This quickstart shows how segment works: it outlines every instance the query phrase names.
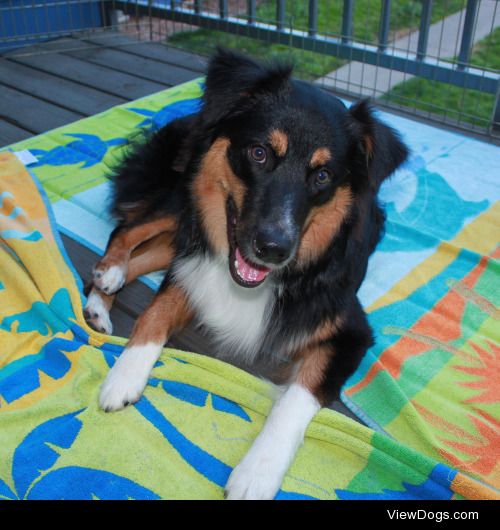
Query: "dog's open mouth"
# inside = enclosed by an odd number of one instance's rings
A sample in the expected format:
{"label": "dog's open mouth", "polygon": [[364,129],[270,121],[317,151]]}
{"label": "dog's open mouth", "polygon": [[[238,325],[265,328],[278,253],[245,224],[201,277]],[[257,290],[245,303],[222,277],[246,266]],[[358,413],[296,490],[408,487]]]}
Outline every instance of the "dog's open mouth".
{"label": "dog's open mouth", "polygon": [[227,220],[228,232],[228,239],[230,247],[229,260],[229,270],[234,281],[241,286],[249,288],[256,287],[263,283],[271,269],[250,262],[244,258],[238,246],[235,235],[237,220],[234,209],[228,204],[228,216]]}

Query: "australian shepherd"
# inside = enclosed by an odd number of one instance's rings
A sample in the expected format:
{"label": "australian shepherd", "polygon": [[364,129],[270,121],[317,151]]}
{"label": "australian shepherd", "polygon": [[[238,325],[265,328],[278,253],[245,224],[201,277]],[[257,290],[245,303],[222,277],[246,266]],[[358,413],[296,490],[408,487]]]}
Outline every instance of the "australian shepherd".
{"label": "australian shepherd", "polygon": [[280,64],[263,65],[237,53],[219,50],[209,63],[201,111],[173,121],[128,152],[114,176],[112,212],[118,222],[102,259],[96,264],[85,313],[91,327],[110,333],[109,311],[115,293],[138,276],[155,270],[168,269],[151,304],[138,319],[127,345],[105,379],[100,392],[100,406],[106,411],[117,411],[139,400],[154,366],[170,336],[195,318],[216,342],[218,354],[252,364],[266,360],[283,389],[259,435],[242,461],[234,468],[226,486],[227,499],[270,499],[275,496],[302,440],[308,424],[319,409],[338,397],[341,388],[373,342],[372,332],[356,294],[366,273],[368,259],[381,237],[385,216],[376,199],[381,183],[407,158],[407,149],[395,131],[380,121],[365,100],[347,109],[341,100],[313,85],[291,78],[291,68]]}

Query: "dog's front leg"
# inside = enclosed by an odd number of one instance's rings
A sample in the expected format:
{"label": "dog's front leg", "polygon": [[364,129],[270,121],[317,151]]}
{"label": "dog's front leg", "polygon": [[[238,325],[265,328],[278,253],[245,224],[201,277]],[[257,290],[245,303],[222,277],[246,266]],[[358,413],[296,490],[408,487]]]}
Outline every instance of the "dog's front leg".
{"label": "dog's front leg", "polygon": [[226,498],[232,500],[256,500],[273,499],[280,488],[283,479],[295,456],[297,450],[302,443],[306,429],[314,415],[318,412],[321,406],[317,398],[302,383],[296,382],[289,386],[275,403],[267,420],[262,430],[241,462],[233,471],[226,486]]}
{"label": "dog's front leg", "polygon": [[279,490],[281,483],[301,444],[308,425],[320,408],[330,403],[339,396],[342,385],[354,371],[368,348],[372,343],[371,332],[361,307],[359,304],[353,306],[350,318],[357,326],[343,326],[342,329],[332,328],[329,338],[323,337],[320,342],[312,343],[297,354],[297,359],[300,365],[293,382],[276,402],[261,432],[244,458],[231,474],[226,489],[226,498],[231,499],[273,499]]}
{"label": "dog's front leg", "polygon": [[100,406],[107,412],[119,410],[130,404],[139,400],[147,383],[150,374],[163,349],[164,344],[174,331],[181,329],[192,319],[192,312],[189,307],[187,298],[183,290],[175,285],[171,285],[159,291],[152,302],[137,321],[128,344],[109,372],[101,388],[99,399]]}
{"label": "dog's front leg", "polygon": [[176,221],[173,216],[167,215],[151,221],[144,222],[133,226],[122,225],[116,228],[111,235],[103,258],[94,266],[93,273],[93,285],[109,296],[122,288],[126,281],[128,273],[129,260],[133,251],[140,245],[165,232],[174,232],[176,225]]}

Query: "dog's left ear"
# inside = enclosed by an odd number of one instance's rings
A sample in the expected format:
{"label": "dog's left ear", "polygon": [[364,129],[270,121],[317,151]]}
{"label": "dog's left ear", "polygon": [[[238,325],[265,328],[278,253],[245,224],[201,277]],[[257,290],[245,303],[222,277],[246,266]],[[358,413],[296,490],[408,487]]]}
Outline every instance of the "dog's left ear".
{"label": "dog's left ear", "polygon": [[205,123],[212,125],[223,119],[249,109],[254,105],[255,101],[267,94],[277,94],[288,82],[293,68],[289,65],[280,63],[272,65],[268,65],[257,62],[242,54],[219,47],[217,51],[210,61],[205,83],[204,105],[202,112]]}
{"label": "dog's left ear", "polygon": [[352,131],[358,143],[359,148],[364,156],[371,182],[377,190],[382,182],[389,176],[407,159],[409,152],[407,147],[403,142],[396,131],[376,118],[373,110],[368,100],[363,100],[349,108],[349,113],[352,119]]}

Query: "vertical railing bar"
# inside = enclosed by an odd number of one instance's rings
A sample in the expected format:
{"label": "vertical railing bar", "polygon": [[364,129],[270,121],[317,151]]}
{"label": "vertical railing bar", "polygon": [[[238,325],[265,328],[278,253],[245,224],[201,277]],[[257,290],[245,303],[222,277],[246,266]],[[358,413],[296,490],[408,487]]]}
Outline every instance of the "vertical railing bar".
{"label": "vertical railing bar", "polygon": [[433,0],[422,0],[422,7],[418,41],[417,48],[417,60],[422,60],[426,57],[428,43],[429,31],[431,21],[433,2]]}
{"label": "vertical railing bar", "polygon": [[107,28],[108,24],[107,10],[106,9],[105,3],[104,1],[100,1],[99,3],[101,15],[101,18],[103,22],[105,28]]}
{"label": "vertical railing bar", "polygon": [[309,23],[308,28],[308,32],[310,36],[316,36],[318,31],[318,0],[309,0],[309,15],[308,19]]}
{"label": "vertical railing bar", "polygon": [[[466,114],[471,111],[464,110],[467,97],[468,93],[466,86],[466,80],[464,77],[464,86],[462,87],[462,91],[461,98],[459,106],[460,110],[457,117],[457,125],[461,125],[464,121],[468,121],[467,117],[471,118]],[[470,63],[471,57],[472,48],[474,43],[474,37],[476,30],[477,22],[478,18],[477,13],[478,15],[479,4],[477,9],[473,18],[473,23],[470,31],[471,35],[470,41],[471,40],[469,56],[466,63]],[[475,118],[473,123],[475,126]],[[464,116],[467,119],[463,120]],[[465,20],[464,22],[464,28],[465,26]]]}
{"label": "vertical railing bar", "polygon": [[18,36],[17,26],[14,13],[13,7],[12,0],[9,0],[9,4],[10,8],[9,11],[11,22],[11,26],[14,38]]}
{"label": "vertical railing bar", "polygon": [[60,4],[53,5],[55,16],[56,21],[56,30],[53,32],[57,35],[58,30],[57,28],[60,28],[61,26],[60,11]]}
{"label": "vertical railing bar", "polygon": [[222,19],[226,19],[228,16],[228,0],[219,0],[219,10],[220,18]]}
{"label": "vertical railing bar", "polygon": [[[454,55],[458,57],[460,45],[461,45],[461,39],[463,36],[463,29],[465,26],[465,16],[467,12],[467,9],[463,9],[463,4],[459,14],[459,20],[458,29],[455,36]],[[455,125],[458,125],[460,120],[456,119],[454,124],[454,118],[461,115],[462,110],[455,110],[445,107],[444,109],[444,123]],[[444,96],[444,101],[448,101],[448,98],[453,97],[453,89],[448,82],[442,86],[439,96]],[[458,58],[455,61],[455,65],[457,69],[461,69]],[[441,58],[441,52],[437,55]],[[457,85],[456,89],[458,90],[459,86]],[[460,29],[462,27],[462,35]],[[462,101],[463,99],[463,91],[462,93]],[[462,5],[464,1],[462,0]],[[444,61],[446,61],[445,57]]]}
{"label": "vertical railing bar", "polygon": [[276,28],[279,30],[283,30],[285,26],[285,0],[277,0],[276,3]]}
{"label": "vertical railing bar", "polygon": [[[487,128],[489,134],[497,136],[496,133],[500,133],[500,80],[499,80],[495,99],[489,121],[488,125],[484,127]],[[497,12],[498,4],[495,4],[495,6],[492,19],[491,32],[493,32],[495,25],[495,21],[497,17]],[[486,62],[490,56],[491,45],[487,48],[485,60]],[[483,72],[483,80],[484,78],[484,70]]]}
{"label": "vertical railing bar", "polygon": [[29,35],[29,30],[28,23],[26,15],[26,9],[23,4],[21,10],[22,20],[22,24],[24,27],[24,31],[26,35]]}
{"label": "vertical railing bar", "polygon": [[[80,0],[79,0],[77,4],[79,12],[80,20],[82,21],[84,20],[83,11],[82,1]],[[88,28],[82,28],[84,30],[86,29],[86,32],[84,31],[83,33],[85,33],[89,36],[90,32]],[[82,34],[81,30],[80,32],[76,32],[78,37]],[[89,7],[91,11],[91,6],[86,6]]]}
{"label": "vertical railing bar", "polygon": [[372,86],[373,88],[371,97],[374,99],[377,98],[377,94],[380,93],[382,96],[383,92],[377,89],[378,84],[378,77],[380,65],[380,54],[379,56],[378,54],[377,59],[375,66],[375,73],[373,82]]}
{"label": "vertical railing bar", "polygon": [[343,4],[342,25],[342,42],[347,43],[352,40],[353,22],[353,12],[354,0],[344,0]]}
{"label": "vertical railing bar", "polygon": [[382,7],[380,20],[379,37],[379,45],[378,47],[381,52],[385,51],[387,47],[389,38],[390,22],[391,0],[382,0]]}
{"label": "vertical railing bar", "polygon": [[[171,20],[173,25],[173,32],[176,33],[178,25],[178,23],[176,15],[177,8],[177,4],[176,0],[171,0],[170,3],[170,8],[172,12],[172,16]],[[150,28],[150,40],[153,40],[153,20],[152,11],[148,16]],[[151,11],[153,7],[153,1],[149,0],[149,4],[151,7]]]}
{"label": "vertical railing bar", "polygon": [[[463,30],[463,24],[465,17],[464,13],[466,12],[466,9],[464,9],[462,4],[462,8],[459,13],[459,20],[458,27],[457,31],[455,35],[454,56],[456,56],[455,61],[454,61],[456,66],[458,63],[458,57],[462,34],[461,36],[461,27]],[[465,0],[462,0],[462,3],[465,3]],[[441,53],[439,53],[439,56],[441,56]]]}
{"label": "vertical railing bar", "polygon": [[44,5],[45,19],[47,32],[51,33],[50,32],[50,18],[48,15],[48,7],[46,3],[44,3]]}
{"label": "vertical railing bar", "polygon": [[[97,27],[98,27],[95,20],[94,11],[94,2],[92,1],[91,0],[89,8],[90,10],[90,15],[92,30],[92,32],[96,32]],[[72,20],[71,18],[71,22],[72,24]]]}
{"label": "vertical railing bar", "polygon": [[256,0],[247,0],[247,11],[248,23],[250,24],[254,24],[256,20]]}
{"label": "vertical railing bar", "polygon": [[[439,64],[442,59],[442,52],[443,44],[445,36],[445,24],[444,22],[440,24],[439,42],[439,46],[434,58],[437,62]],[[437,72],[433,72],[435,73],[429,77],[431,77],[430,81],[432,81],[432,94],[435,95],[438,90],[439,82],[437,78]],[[443,114],[443,123],[446,123],[448,120],[448,110],[447,106],[442,108]],[[448,14],[448,4],[445,0],[444,7],[444,20]],[[446,88],[446,98],[450,97],[449,96],[449,90],[447,90],[447,87],[443,87],[443,92],[445,88]],[[460,11],[459,26],[460,28],[462,17],[462,11]],[[428,114],[428,118],[432,117],[431,116],[432,109],[429,109]],[[457,33],[457,39],[458,37],[458,31]]]}
{"label": "vertical railing bar", "polygon": [[467,0],[466,10],[463,30],[457,68],[463,69],[468,64],[472,48],[472,42],[474,29],[478,10],[478,0]]}
{"label": "vertical railing bar", "polygon": [[492,131],[496,132],[500,132],[500,81],[495,101],[495,105],[493,113],[491,127]]}
{"label": "vertical railing bar", "polygon": [[[1,10],[0,12],[0,42],[9,42],[9,37],[7,34],[7,32],[4,28],[3,16],[3,12]],[[33,2],[35,1],[33,0],[32,0]]]}

